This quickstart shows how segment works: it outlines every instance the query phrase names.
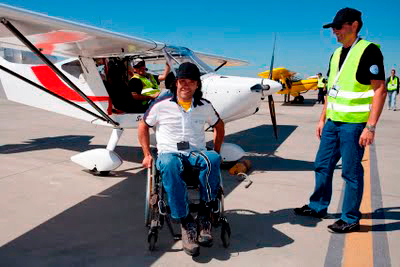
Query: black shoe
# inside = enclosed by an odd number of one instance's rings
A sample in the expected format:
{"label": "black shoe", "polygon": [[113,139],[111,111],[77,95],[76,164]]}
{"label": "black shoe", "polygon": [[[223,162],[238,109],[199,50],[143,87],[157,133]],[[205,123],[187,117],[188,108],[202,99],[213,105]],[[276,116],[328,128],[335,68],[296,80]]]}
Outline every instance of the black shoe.
{"label": "black shoe", "polygon": [[309,216],[317,218],[323,218],[327,215],[325,214],[316,212],[316,211],[312,209],[307,205],[302,206],[304,207],[299,208],[295,208],[294,210],[295,214],[303,216]]}
{"label": "black shoe", "polygon": [[334,232],[341,233],[345,233],[357,231],[361,228],[360,227],[359,222],[352,223],[350,224],[340,219],[333,224],[329,225],[328,228]]}

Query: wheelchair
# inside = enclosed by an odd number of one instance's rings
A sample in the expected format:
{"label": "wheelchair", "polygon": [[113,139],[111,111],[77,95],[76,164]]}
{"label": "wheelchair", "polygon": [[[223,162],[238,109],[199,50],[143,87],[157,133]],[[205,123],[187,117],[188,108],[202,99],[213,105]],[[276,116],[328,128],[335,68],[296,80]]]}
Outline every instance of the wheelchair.
{"label": "wheelchair", "polygon": [[[174,222],[181,223],[171,218],[170,215],[170,211],[167,200],[166,193],[163,187],[160,173],[155,166],[156,159],[153,155],[153,163],[151,168],[147,169],[147,176],[146,195],[144,215],[145,221],[145,225],[148,229],[148,237],[147,235],[148,248],[151,252],[155,249],[158,238],[158,234],[164,225],[165,222],[175,242],[176,241],[181,240],[181,234],[175,233],[171,223]],[[224,198],[222,182],[222,178],[221,176],[220,189],[216,201],[212,203],[211,222],[214,228],[220,228],[220,235],[223,246],[227,248],[230,244],[231,229],[228,221],[224,214]],[[198,211],[200,199],[199,188],[199,170],[190,166],[185,166],[184,169],[183,178],[187,186],[189,202],[189,209],[191,213],[195,213]],[[193,177],[197,177],[197,179],[193,179]]]}

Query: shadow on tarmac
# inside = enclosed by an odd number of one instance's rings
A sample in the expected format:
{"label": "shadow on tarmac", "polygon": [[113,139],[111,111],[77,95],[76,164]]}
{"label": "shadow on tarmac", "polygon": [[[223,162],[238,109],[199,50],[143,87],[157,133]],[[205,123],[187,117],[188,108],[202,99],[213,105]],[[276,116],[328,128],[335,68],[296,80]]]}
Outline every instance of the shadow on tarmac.
{"label": "shadow on tarmac", "polygon": [[311,107],[315,105],[317,105],[317,100],[315,99],[304,99],[304,103],[301,104],[293,102],[294,101],[286,102],[282,102],[283,107],[284,106],[288,106],[303,107]]}
{"label": "shadow on tarmac", "polygon": [[249,210],[229,210],[225,212],[230,222],[232,230],[231,241],[230,247],[223,249],[219,236],[220,231],[215,231],[214,238],[215,240],[213,248],[201,248],[202,253],[197,257],[193,260],[200,263],[209,263],[213,258],[221,261],[228,260],[232,257],[240,256],[240,253],[266,247],[282,247],[294,242],[294,240],[288,236],[274,228],[274,225],[286,223],[297,224],[308,227],[316,227],[317,223],[322,219],[297,216],[294,214],[293,209],[283,209],[275,211],[269,211],[269,213],[260,213]]}
{"label": "shadow on tarmac", "polygon": [[[99,178],[106,179],[114,177],[125,177],[128,178],[102,192],[79,203],[6,244],[0,248],[0,262],[6,266],[85,266],[89,265],[104,266],[149,266],[167,252],[181,251],[181,245],[177,250],[167,228],[160,231],[156,251],[150,253],[147,248],[147,230],[144,226],[143,212],[145,195],[146,171],[142,170],[134,175],[127,170],[115,170],[110,177]],[[215,236],[216,241],[213,248],[203,248],[200,256],[195,259],[199,262],[209,262],[213,257],[224,261],[240,253],[264,247],[282,247],[295,241],[272,226],[285,223],[299,224],[310,227],[315,227],[319,220],[293,216],[292,209],[284,209],[263,214],[251,211],[235,210],[226,211],[232,229],[231,246],[227,249],[223,248],[219,236],[219,229]],[[312,162],[282,159],[272,156],[276,150],[298,126],[279,126],[280,137],[278,143],[272,136],[272,126],[263,125],[226,136],[226,142],[235,142],[251,153],[260,153],[247,158],[253,161],[253,170],[312,170]],[[20,153],[28,151],[57,148],[73,150],[78,152],[105,146],[91,145],[90,141],[94,136],[79,136],[68,135],[55,137],[33,139],[25,143],[0,146],[0,154]],[[142,154],[140,147],[117,146],[116,151],[124,161],[141,162]],[[225,169],[222,173],[224,178],[225,194],[229,193],[240,184],[235,175],[231,177]]]}
{"label": "shadow on tarmac", "polygon": [[[389,207],[385,208],[376,209],[373,213],[362,213],[362,219],[373,219],[375,224],[371,225],[364,225],[360,224],[360,232],[386,232],[400,230],[400,207]],[[328,214],[329,218],[339,219],[341,214],[339,212],[334,214]],[[379,224],[380,220],[395,220],[395,222],[384,223],[380,223]]]}

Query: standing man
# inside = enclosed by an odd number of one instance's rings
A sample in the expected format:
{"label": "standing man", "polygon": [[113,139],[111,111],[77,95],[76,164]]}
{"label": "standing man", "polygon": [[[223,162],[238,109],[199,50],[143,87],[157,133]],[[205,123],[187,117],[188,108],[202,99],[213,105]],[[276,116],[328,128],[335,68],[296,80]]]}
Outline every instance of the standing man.
{"label": "standing man", "polygon": [[341,216],[339,220],[328,226],[331,231],[345,233],[358,230],[361,214],[359,210],[363,193],[363,181],[364,171],[361,163],[365,147],[373,143],[375,136],[375,131],[386,97],[383,57],[378,46],[368,41],[359,38],[358,34],[362,26],[361,12],[351,8],[345,8],[338,11],[332,23],[323,26],[323,28],[331,28],[337,39],[343,46],[337,49],[331,57],[328,74],[328,95],[316,131],[316,136],[321,140],[315,163],[315,170],[316,184],[308,205],[294,209],[295,214],[322,218],[326,216],[332,193],[332,180],[335,167],[340,158],[342,158],[342,176],[345,181],[345,189]]}
{"label": "standing man", "polygon": [[[212,203],[216,200],[220,185],[220,168],[221,158],[219,154],[224,136],[224,124],[210,102],[202,98],[200,72],[196,65],[188,62],[181,64],[177,72],[176,81],[176,90],[173,90],[173,95],[168,95],[158,98],[148,109],[139,125],[138,132],[138,137],[144,153],[143,166],[147,168],[151,167],[153,158],[150,152],[149,141],[149,128],[156,126],[156,135],[158,154],[156,166],[160,173],[165,190],[167,194],[172,218],[180,220],[181,224],[183,251],[192,256],[197,256],[199,252],[199,244],[203,246],[211,246],[213,240],[211,234],[211,211]],[[197,166],[200,170],[200,208],[195,222],[189,211],[186,185],[182,178],[184,166]],[[214,128],[214,150],[207,151],[205,140],[205,131],[204,127],[206,123]]]}
{"label": "standing man", "polygon": [[318,94],[318,98],[317,102],[318,104],[322,103],[323,104],[325,103],[326,87],[326,80],[322,75],[322,73],[318,73],[317,76],[318,76],[317,81]]}
{"label": "standing man", "polygon": [[391,74],[391,76],[387,78],[386,82],[386,86],[388,94],[388,110],[393,109],[393,111],[396,111],[396,97],[399,92],[399,79],[396,75],[395,77],[395,69],[392,69]]}

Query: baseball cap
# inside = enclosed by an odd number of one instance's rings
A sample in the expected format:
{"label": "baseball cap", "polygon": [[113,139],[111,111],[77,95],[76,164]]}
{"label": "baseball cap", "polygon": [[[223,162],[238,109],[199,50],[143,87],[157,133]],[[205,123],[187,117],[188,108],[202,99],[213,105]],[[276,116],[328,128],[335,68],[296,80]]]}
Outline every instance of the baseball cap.
{"label": "baseball cap", "polygon": [[323,26],[323,28],[333,28],[338,27],[342,25],[347,22],[351,23],[355,21],[361,22],[361,12],[355,9],[346,7],[338,11],[332,22]]}
{"label": "baseball cap", "polygon": [[190,62],[186,62],[184,63],[183,63],[179,66],[176,77],[178,79],[183,79],[200,80],[200,72],[197,66],[194,64]]}
{"label": "baseball cap", "polygon": [[135,58],[132,62],[132,67],[136,68],[138,67],[145,66],[145,61],[143,59],[139,58]]}

